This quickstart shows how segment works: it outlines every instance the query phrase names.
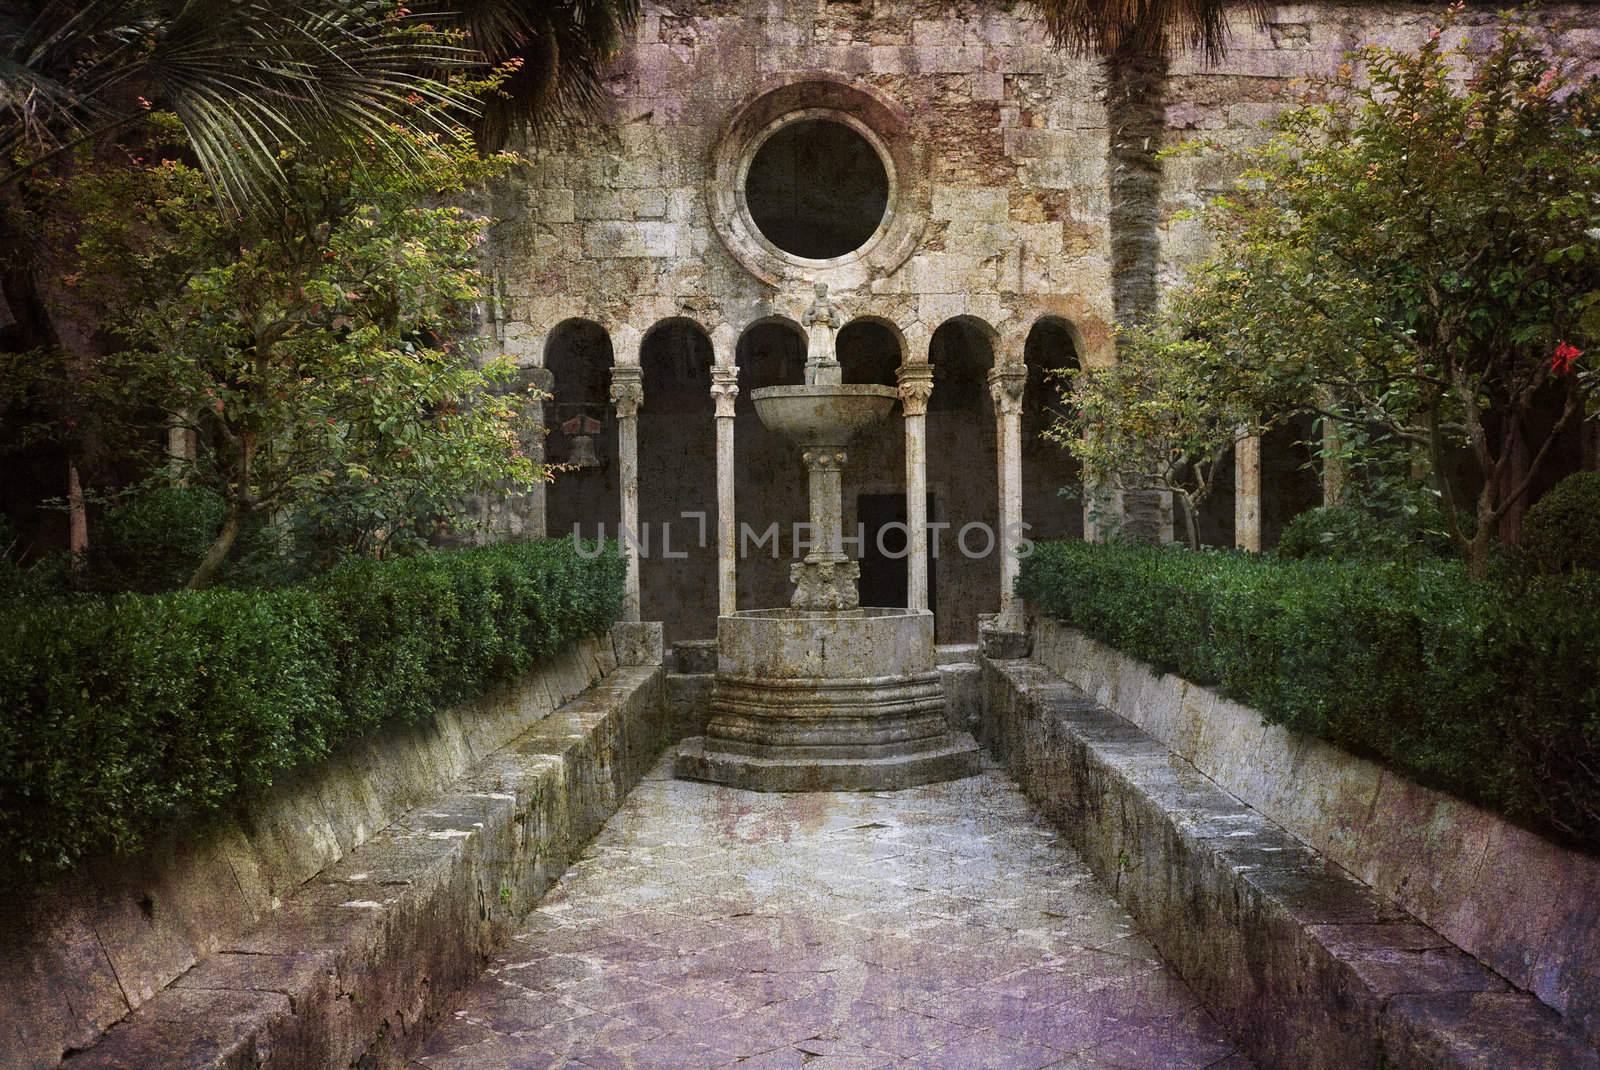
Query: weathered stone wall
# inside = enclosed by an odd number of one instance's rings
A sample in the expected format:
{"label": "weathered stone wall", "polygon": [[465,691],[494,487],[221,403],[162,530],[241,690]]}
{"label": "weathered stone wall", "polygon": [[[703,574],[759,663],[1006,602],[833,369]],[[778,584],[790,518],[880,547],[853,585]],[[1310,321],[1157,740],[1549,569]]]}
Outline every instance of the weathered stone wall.
{"label": "weathered stone wall", "polygon": [[[435,795],[473,766],[617,668],[640,659],[640,653],[602,636],[581,641],[511,687],[440,713],[428,723],[391,729],[350,745],[327,761],[283,780],[264,796],[200,832],[182,830],[134,865],[119,859],[86,868],[45,897],[7,907],[0,936],[10,966],[0,980],[0,1066],[54,1067],[66,1051],[89,1047],[107,1028],[161,994],[172,981],[240,941],[245,933],[270,922],[307,882],[356,853],[405,811]],[[648,655],[660,660],[658,637]],[[370,898],[345,889],[345,899]],[[137,1060],[124,1065],[171,1065]],[[660,707],[659,684],[652,700]]]}
{"label": "weathered stone wall", "polygon": [[1166,674],[1058,623],[1040,620],[1035,627],[1034,659],[1138,726],[1226,790],[1386,896],[1517,987],[1532,992],[1600,1045],[1600,860],[1558,846],[1493,814],[1323,742],[1264,722],[1260,713],[1174,675]]}
{"label": "weathered stone wall", "polygon": [[[1112,359],[1109,200],[1103,74],[1097,62],[1052,48],[1030,6],[985,0],[682,0],[648,3],[632,39],[611,69],[603,117],[530,150],[533,162],[500,190],[495,250],[509,290],[505,346],[522,363],[543,364],[554,328],[577,316],[594,322],[606,332],[617,364],[637,364],[652,326],[680,316],[704,331],[718,364],[733,365],[739,340],[751,325],[775,318],[797,329],[813,276],[829,282],[846,319],[874,315],[893,327],[905,360],[925,361],[936,329],[963,316],[991,342],[996,363],[1020,364],[1028,334],[1042,319],[1065,326],[1081,359],[1092,364]],[[847,111],[878,133],[895,169],[888,232],[856,261],[807,265],[762,249],[737,227],[739,155],[773,117],[811,106]],[[1296,80],[1334,72],[1349,50],[1369,41],[1411,46],[1424,39],[1439,5],[1327,2],[1276,5],[1262,28],[1239,22],[1226,60],[1212,68],[1193,55],[1172,61],[1165,108],[1169,143],[1201,137],[1231,148],[1262,137],[1260,125],[1297,96]],[[711,501],[706,472],[713,469],[709,411],[658,418],[648,373],[640,434],[642,504]],[[1232,174],[1220,153],[1203,152],[1166,161],[1160,217],[1162,279],[1169,285],[1205,246],[1199,223],[1178,214],[1227,186]],[[934,518],[964,524],[997,493],[993,444],[963,433],[944,448],[931,417],[928,484],[940,498]],[[712,569],[706,559],[643,575],[646,617],[667,620],[672,638],[710,634]],[[738,461],[738,517],[764,523],[800,515],[798,467],[758,446]],[[975,613],[995,610],[998,565],[941,560],[939,640],[973,639]],[[1035,512],[1048,512],[1046,535],[1080,533],[1082,520],[1056,504],[1044,482],[1064,482],[1070,474],[1030,432],[1024,445],[1023,481]],[[864,447],[847,474],[847,510],[858,491],[904,486],[898,452]],[[742,608],[783,604],[788,593],[786,559],[748,562],[739,575]],[[615,506],[563,505],[562,496],[591,497],[595,488],[560,479],[549,489],[551,518],[600,513],[614,522]],[[1268,456],[1263,495],[1268,502],[1301,501],[1300,473]],[[1544,4],[1537,15],[1600,26],[1594,7]],[[1227,541],[1229,524],[1208,523],[1208,539]],[[1579,47],[1597,40],[1591,27],[1570,32]],[[1485,23],[1495,16],[1485,6],[1468,17]],[[741,421],[755,419],[741,398]],[[741,428],[741,449],[756,441]]]}
{"label": "weathered stone wall", "polygon": [[[926,225],[904,263],[836,294],[850,316],[871,311],[892,321],[903,333],[925,337],[951,316],[971,313],[997,328],[1020,333],[1046,310],[1066,316],[1099,354],[1105,352],[1109,298],[1106,272],[1104,134],[1093,63],[1064,57],[1049,46],[1034,21],[986,3],[951,4],[900,0],[650,4],[610,79],[609,119],[537,153],[537,162],[509,185],[498,240],[513,297],[511,346],[536,362],[547,331],[569,316],[593,318],[617,335],[681,313],[713,330],[726,322],[736,333],[762,316],[779,313],[797,321],[810,296],[797,287],[781,290],[751,274],[726,249],[711,219],[710,164],[723,127],[740,103],[775,85],[818,78],[870,87],[910,116],[909,136],[927,151],[925,173],[903,176],[912,202],[926,206]],[[637,359],[619,345],[618,361]]]}
{"label": "weathered stone wall", "polygon": [[[632,40],[612,68],[605,119],[534,151],[535,162],[508,184],[500,210],[507,220],[497,235],[512,297],[508,345],[534,363],[549,330],[567,317],[584,316],[635,342],[656,321],[684,314],[713,332],[725,323],[736,333],[765,314],[798,318],[810,296],[757,278],[730,254],[712,221],[712,160],[725,124],[740,104],[778,85],[816,79],[867,87],[910,117],[906,136],[925,149],[925,169],[899,179],[915,187],[908,202],[925,206],[926,224],[904,263],[834,292],[849,315],[880,314],[915,340],[955,315],[972,314],[1018,343],[1039,316],[1054,311],[1076,328],[1091,359],[1107,359],[1109,307],[1105,118],[1098,65],[1053,49],[1027,6],[965,0],[722,0],[648,4]],[[1231,50],[1218,66],[1186,54],[1172,63],[1166,110],[1171,142],[1197,136],[1229,147],[1257,139],[1263,122],[1296,97],[1299,79],[1333,73],[1350,50],[1368,42],[1413,45],[1424,40],[1438,5],[1346,2],[1277,5],[1262,29],[1236,19]],[[1230,176],[1216,153],[1202,153],[1165,163],[1168,214],[1226,187]],[[1202,247],[1197,222],[1167,219],[1163,255],[1169,282]],[[1548,4],[1539,16],[1600,26],[1600,16],[1583,4]],[[1600,29],[1579,29],[1568,36],[1578,46],[1600,40]],[[616,360],[631,363],[638,355],[622,343]]]}

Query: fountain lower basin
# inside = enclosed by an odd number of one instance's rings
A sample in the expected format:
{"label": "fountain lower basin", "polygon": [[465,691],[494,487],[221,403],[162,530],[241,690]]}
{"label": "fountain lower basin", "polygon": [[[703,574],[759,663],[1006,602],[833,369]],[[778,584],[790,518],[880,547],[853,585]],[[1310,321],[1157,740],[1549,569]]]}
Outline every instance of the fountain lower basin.
{"label": "fountain lower basin", "polygon": [[935,664],[932,614],[924,610],[862,608],[823,612],[789,609],[747,611],[718,618],[718,663],[708,735],[683,743],[675,767],[676,775],[760,791],[890,790],[966,776],[978,771],[978,750],[969,736],[951,734],[947,726],[942,685]]}

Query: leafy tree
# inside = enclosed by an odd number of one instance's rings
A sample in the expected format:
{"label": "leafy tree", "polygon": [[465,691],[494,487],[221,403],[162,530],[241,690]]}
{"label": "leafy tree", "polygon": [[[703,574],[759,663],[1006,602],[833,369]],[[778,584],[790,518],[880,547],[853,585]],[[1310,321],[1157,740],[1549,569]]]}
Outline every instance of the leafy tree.
{"label": "leafy tree", "polygon": [[[441,0],[414,11],[390,0],[304,0],[289,5],[261,0],[23,0],[0,9],[0,289],[14,321],[0,344],[7,352],[49,354],[46,364],[67,376],[9,385],[7,425],[49,430],[63,445],[74,501],[81,501],[80,470],[94,470],[94,457],[111,454],[98,409],[77,380],[95,376],[97,363],[115,343],[100,323],[98,298],[58,285],[75,274],[75,224],[48,192],[87,174],[142,167],[150,141],[162,142],[239,215],[285,216],[297,191],[286,160],[359,159],[427,168],[428,161],[413,154],[431,137],[457,138],[475,124],[483,144],[495,149],[520,127],[581,110],[598,100],[601,69],[638,13],[638,0]],[[73,509],[74,550],[87,548],[82,505]]]}
{"label": "leafy tree", "polygon": [[1068,403],[1044,436],[1068,449],[1081,464],[1085,484],[1105,489],[1172,492],[1182,503],[1189,547],[1199,548],[1198,513],[1214,489],[1219,468],[1239,439],[1264,431],[1263,421],[1250,406],[1251,393],[1242,387],[1244,375],[1204,342],[1167,338],[1141,332],[1127,338],[1119,361],[1108,367],[1066,371],[1070,384]]}
{"label": "leafy tree", "polygon": [[513,371],[503,359],[478,367],[475,345],[463,339],[484,289],[477,255],[486,222],[448,201],[508,169],[513,157],[478,158],[469,139],[416,138],[405,165],[286,156],[282,163],[294,195],[279,213],[239,217],[216,202],[198,169],[168,160],[136,170],[89,173],[66,189],[75,209],[80,270],[64,284],[103,295],[107,320],[120,344],[86,386],[108,410],[156,410],[193,431],[200,449],[188,479],[219,494],[228,507],[221,529],[188,582],[194,588],[210,583],[251,521],[293,515],[327,525],[335,516],[359,549],[368,549],[421,520],[452,517],[459,497],[500,479],[525,483],[540,476],[519,445],[518,400],[497,388]]}
{"label": "leafy tree", "polygon": [[[1594,406],[1596,371],[1584,351],[1600,340],[1600,145],[1595,135],[1596,88],[1550,41],[1508,19],[1489,48],[1475,53],[1447,49],[1453,14],[1414,52],[1371,47],[1281,120],[1270,143],[1245,155],[1241,185],[1206,212],[1218,249],[1171,301],[1169,330],[1207,343],[1259,372],[1257,409],[1317,411],[1367,435],[1382,450],[1401,451],[1431,474],[1452,539],[1476,576],[1484,575],[1495,526],[1527,493],[1561,434]],[[1474,472],[1467,505],[1449,464],[1464,451]]]}

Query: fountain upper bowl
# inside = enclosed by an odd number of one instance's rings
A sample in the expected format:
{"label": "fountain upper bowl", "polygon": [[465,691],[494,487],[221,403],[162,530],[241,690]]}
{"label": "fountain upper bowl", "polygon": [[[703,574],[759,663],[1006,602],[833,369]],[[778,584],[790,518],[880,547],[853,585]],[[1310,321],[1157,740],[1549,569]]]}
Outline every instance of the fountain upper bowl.
{"label": "fountain upper bowl", "polygon": [[885,419],[898,397],[898,391],[892,387],[870,384],[816,384],[775,386],[754,390],[750,396],[765,427],[785,436],[801,447],[843,446],[858,432]]}

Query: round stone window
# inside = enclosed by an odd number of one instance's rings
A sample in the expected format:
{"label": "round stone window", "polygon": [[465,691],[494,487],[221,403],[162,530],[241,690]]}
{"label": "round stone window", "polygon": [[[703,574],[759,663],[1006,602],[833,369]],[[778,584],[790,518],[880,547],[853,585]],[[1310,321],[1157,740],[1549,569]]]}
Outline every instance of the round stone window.
{"label": "round stone window", "polygon": [[913,253],[926,226],[929,196],[927,150],[908,113],[879,91],[823,73],[788,73],[733,109],[714,143],[706,191],[711,222],[726,249],[740,265],[767,284],[806,296],[816,282],[826,283],[841,294],[895,271]]}
{"label": "round stone window", "polygon": [[828,118],[804,118],[779,126],[760,144],[751,158],[744,182],[745,203],[753,223],[764,238],[782,252],[807,260],[830,260],[853,253],[868,243],[883,223],[889,205],[890,177],[878,149],[860,132],[844,122]]}

